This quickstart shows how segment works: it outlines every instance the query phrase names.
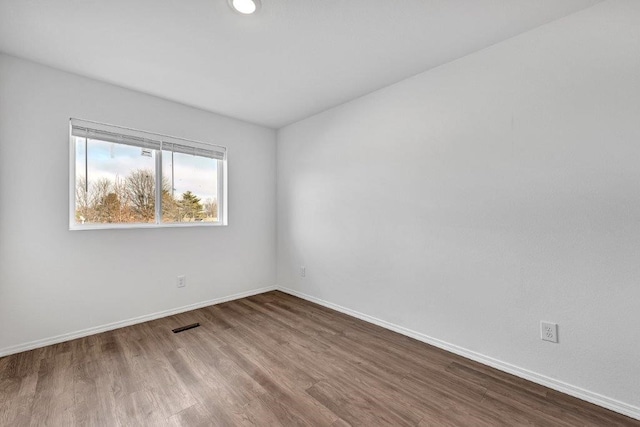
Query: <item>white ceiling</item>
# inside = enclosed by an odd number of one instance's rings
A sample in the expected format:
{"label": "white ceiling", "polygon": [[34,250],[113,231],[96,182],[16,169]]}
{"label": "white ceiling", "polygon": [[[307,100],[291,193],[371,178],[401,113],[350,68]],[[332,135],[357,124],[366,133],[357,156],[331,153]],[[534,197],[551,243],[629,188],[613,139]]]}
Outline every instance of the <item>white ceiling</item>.
{"label": "white ceiling", "polygon": [[600,0],[262,0],[262,8],[257,15],[243,16],[230,11],[226,0],[0,0],[0,51],[207,110],[276,128],[357,97],[595,4]]}

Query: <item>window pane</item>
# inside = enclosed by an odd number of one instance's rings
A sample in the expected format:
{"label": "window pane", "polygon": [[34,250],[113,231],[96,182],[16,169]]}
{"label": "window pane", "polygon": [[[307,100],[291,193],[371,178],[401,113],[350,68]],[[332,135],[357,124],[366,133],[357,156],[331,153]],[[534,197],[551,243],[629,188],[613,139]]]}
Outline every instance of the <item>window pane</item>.
{"label": "window pane", "polygon": [[117,223],[155,223],[155,151],[122,144],[76,137],[76,224]]}
{"label": "window pane", "polygon": [[162,208],[162,221],[166,223],[185,222],[218,222],[218,176],[217,169],[219,160],[169,151],[163,151],[162,156],[163,189]]}
{"label": "window pane", "polygon": [[71,179],[71,190],[70,229],[115,228],[134,225],[146,226],[207,225],[225,225],[224,212],[219,213],[219,206],[225,206],[223,185],[227,148],[153,133],[71,118],[70,123],[72,162],[75,174]]}

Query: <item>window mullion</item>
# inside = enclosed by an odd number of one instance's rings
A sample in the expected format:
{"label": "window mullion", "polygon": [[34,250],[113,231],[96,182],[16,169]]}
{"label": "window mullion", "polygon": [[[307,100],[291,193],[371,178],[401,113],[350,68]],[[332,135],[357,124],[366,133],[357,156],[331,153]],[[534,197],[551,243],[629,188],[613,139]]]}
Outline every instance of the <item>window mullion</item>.
{"label": "window mullion", "polygon": [[84,138],[85,159],[85,192],[89,193],[88,192],[89,185],[88,180],[88,146],[87,137]]}
{"label": "window mullion", "polygon": [[156,169],[155,178],[155,218],[156,224],[162,224],[162,190],[163,192],[162,183],[162,149],[156,150],[155,163],[155,171]]}

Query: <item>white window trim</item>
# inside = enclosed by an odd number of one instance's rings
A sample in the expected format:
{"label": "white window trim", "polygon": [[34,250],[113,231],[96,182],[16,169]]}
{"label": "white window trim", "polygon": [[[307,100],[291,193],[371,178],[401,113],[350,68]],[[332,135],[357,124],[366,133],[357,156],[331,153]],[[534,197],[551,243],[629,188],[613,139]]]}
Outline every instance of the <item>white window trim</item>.
{"label": "white window trim", "polygon": [[[228,225],[228,205],[227,201],[228,187],[227,147],[141,130],[80,119],[70,118],[69,125],[69,230],[74,231],[93,230],[124,229],[172,228],[195,227],[216,227]],[[72,129],[75,124],[85,124],[95,129],[113,130],[134,136],[148,136],[165,143],[186,145],[197,148],[214,149],[224,152],[224,159],[218,159],[217,172],[218,194],[217,199],[219,220],[215,222],[189,222],[167,223],[159,222],[162,206],[161,188],[162,190],[162,148],[155,150],[156,174],[156,223],[109,223],[77,224],[75,219],[76,207],[76,149],[75,138],[72,134]]]}

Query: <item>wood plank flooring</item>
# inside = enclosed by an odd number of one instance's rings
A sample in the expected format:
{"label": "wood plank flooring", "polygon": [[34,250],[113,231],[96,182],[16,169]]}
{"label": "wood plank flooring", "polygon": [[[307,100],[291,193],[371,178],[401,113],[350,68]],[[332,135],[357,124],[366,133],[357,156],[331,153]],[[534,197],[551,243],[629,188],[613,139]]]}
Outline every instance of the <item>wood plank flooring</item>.
{"label": "wood plank flooring", "polygon": [[[280,292],[271,292],[15,355],[0,358],[0,426],[167,426],[276,426],[281,425],[324,426],[464,426],[529,425],[552,426],[617,425],[640,426],[640,422],[446,352],[395,333]],[[197,322],[202,326],[176,334],[170,332],[173,328]]]}

